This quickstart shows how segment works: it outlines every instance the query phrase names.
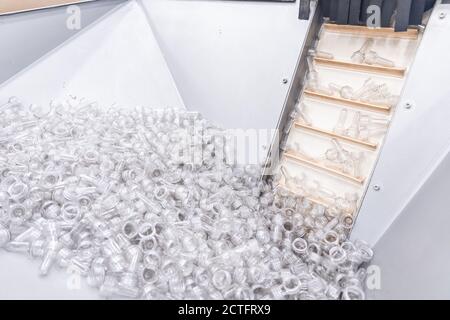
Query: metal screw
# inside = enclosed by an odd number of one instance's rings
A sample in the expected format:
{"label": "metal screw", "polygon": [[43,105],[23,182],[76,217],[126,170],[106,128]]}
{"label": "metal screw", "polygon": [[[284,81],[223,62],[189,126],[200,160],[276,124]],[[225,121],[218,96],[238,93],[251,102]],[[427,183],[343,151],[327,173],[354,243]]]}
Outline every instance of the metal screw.
{"label": "metal screw", "polygon": [[409,110],[410,109],[411,109],[413,105],[411,104],[413,103],[407,102],[405,104],[405,109]]}
{"label": "metal screw", "polygon": [[283,78],[282,82],[283,84],[287,84],[288,83],[288,79],[287,78]]}
{"label": "metal screw", "polygon": [[440,20],[445,19],[446,15],[446,13],[445,12],[441,12],[439,15],[439,19],[442,19]]}
{"label": "metal screw", "polygon": [[374,185],[373,187],[374,191],[380,191],[381,190],[381,186],[379,185]]}

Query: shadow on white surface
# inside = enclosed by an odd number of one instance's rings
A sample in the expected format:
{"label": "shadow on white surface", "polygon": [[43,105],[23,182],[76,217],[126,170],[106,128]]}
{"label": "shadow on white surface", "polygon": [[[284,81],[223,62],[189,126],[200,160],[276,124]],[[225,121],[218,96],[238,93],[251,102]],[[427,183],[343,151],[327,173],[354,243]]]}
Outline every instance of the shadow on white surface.
{"label": "shadow on white surface", "polygon": [[11,96],[16,96],[28,103],[47,104],[52,98],[61,99],[71,96],[84,97],[90,100],[99,101],[100,105],[107,106],[114,104],[133,107],[140,105],[151,107],[168,107],[185,108],[182,100],[146,17],[139,5],[132,1],[117,8],[80,33],[63,44],[15,76],[0,87],[0,101],[5,101]]}
{"label": "shadow on white surface", "polygon": [[0,53],[0,83],[4,82],[58,46],[65,41],[87,28],[100,17],[104,15],[117,6],[126,0],[103,0],[78,5],[81,10],[80,23],[80,30],[66,28],[67,20],[70,15],[66,6],[3,16],[0,16],[0,24],[1,28],[0,37],[0,43],[2,43],[2,48],[8,48]]}

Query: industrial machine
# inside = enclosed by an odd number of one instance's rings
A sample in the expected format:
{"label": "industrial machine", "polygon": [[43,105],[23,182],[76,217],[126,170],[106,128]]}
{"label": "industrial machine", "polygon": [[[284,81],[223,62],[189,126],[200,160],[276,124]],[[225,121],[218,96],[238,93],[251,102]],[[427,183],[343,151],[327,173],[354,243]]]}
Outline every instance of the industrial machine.
{"label": "industrial machine", "polygon": [[[352,15],[352,7],[357,1],[278,1],[272,2],[222,1],[106,0],[81,3],[81,28],[67,28],[67,21],[74,13],[65,6],[24,13],[0,16],[2,24],[1,42],[9,49],[1,54],[0,100],[16,95],[30,102],[44,102],[53,98],[84,95],[100,100],[106,104],[166,106],[195,110],[227,128],[266,129],[272,132],[258,143],[266,146],[266,175],[279,175],[279,187],[304,197],[328,210],[345,210],[352,228],[351,239],[366,239],[374,248],[376,254],[373,263],[380,270],[380,285],[368,291],[369,298],[449,298],[450,277],[446,271],[450,263],[450,256],[445,245],[450,239],[446,229],[450,222],[446,198],[449,188],[450,113],[447,85],[450,72],[447,56],[450,45],[450,3],[438,0],[428,12],[429,1],[403,1],[407,5],[393,17],[394,8],[386,0],[380,11],[380,26],[370,27],[362,23],[371,17],[367,0],[362,11]],[[87,288],[76,291],[66,290],[66,274],[51,274],[53,286],[47,286],[29,270],[29,261],[1,253],[0,282],[10,297],[34,297],[83,298],[96,297],[96,293]],[[397,21],[394,27],[387,26],[392,19]]]}

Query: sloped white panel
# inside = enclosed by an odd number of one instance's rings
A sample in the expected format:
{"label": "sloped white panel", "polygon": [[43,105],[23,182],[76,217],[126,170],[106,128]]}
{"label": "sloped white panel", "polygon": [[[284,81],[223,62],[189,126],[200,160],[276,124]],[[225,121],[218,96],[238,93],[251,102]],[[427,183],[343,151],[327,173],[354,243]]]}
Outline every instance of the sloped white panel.
{"label": "sloped white panel", "polygon": [[[199,111],[207,118],[226,128],[263,129],[275,129],[292,79],[298,57],[304,44],[310,21],[298,19],[299,1],[292,3],[252,1],[154,0],[140,0],[146,10],[155,33],[175,79],[180,92],[188,109]],[[283,84],[283,78],[289,82]]]}
{"label": "sloped white panel", "polygon": [[450,242],[450,234],[447,229],[450,224],[450,216],[448,206],[448,192],[450,188],[450,151],[411,201],[377,243],[374,249],[376,253],[372,264],[379,266],[381,273],[379,290],[367,290],[368,299],[450,299],[450,250],[447,249]]}
{"label": "sloped white panel", "polygon": [[114,103],[119,105],[130,106],[142,105],[152,107],[184,107],[182,100],[145,15],[134,0],[125,4],[42,58],[0,87],[0,101],[4,101],[10,96],[17,96],[29,103],[46,103],[53,98],[63,98],[71,95],[99,101],[103,105],[110,105]]}

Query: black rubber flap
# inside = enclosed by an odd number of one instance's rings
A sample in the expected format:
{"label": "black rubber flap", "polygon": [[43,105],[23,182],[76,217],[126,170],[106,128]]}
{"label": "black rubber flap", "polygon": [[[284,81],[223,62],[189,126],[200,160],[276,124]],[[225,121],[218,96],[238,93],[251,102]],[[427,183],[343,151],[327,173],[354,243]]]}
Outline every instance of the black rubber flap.
{"label": "black rubber flap", "polygon": [[391,25],[391,21],[394,11],[396,7],[396,0],[384,0],[383,2],[381,20],[381,26],[384,27],[390,27]]}
{"label": "black rubber flap", "polygon": [[409,19],[412,1],[412,0],[400,0],[398,1],[397,2],[397,14],[395,24],[395,30],[396,32],[400,32],[407,31],[407,30],[409,23]]}
{"label": "black rubber flap", "polygon": [[418,25],[422,23],[422,19],[425,9],[426,4],[426,0],[415,0],[413,1],[412,1],[410,13],[409,22],[410,25]]}
{"label": "black rubber flap", "polygon": [[337,20],[338,7],[339,1],[337,0],[331,0],[330,7],[330,20],[335,21]]}
{"label": "black rubber flap", "polygon": [[338,7],[338,11],[337,18],[336,22],[339,24],[348,24],[349,10],[350,4],[350,0],[339,0]]}
{"label": "black rubber flap", "polygon": [[321,0],[322,12],[324,17],[330,17],[330,2],[335,0]]}
{"label": "black rubber flap", "polygon": [[299,11],[299,19],[302,20],[308,20],[310,15],[310,0],[300,0]]}

